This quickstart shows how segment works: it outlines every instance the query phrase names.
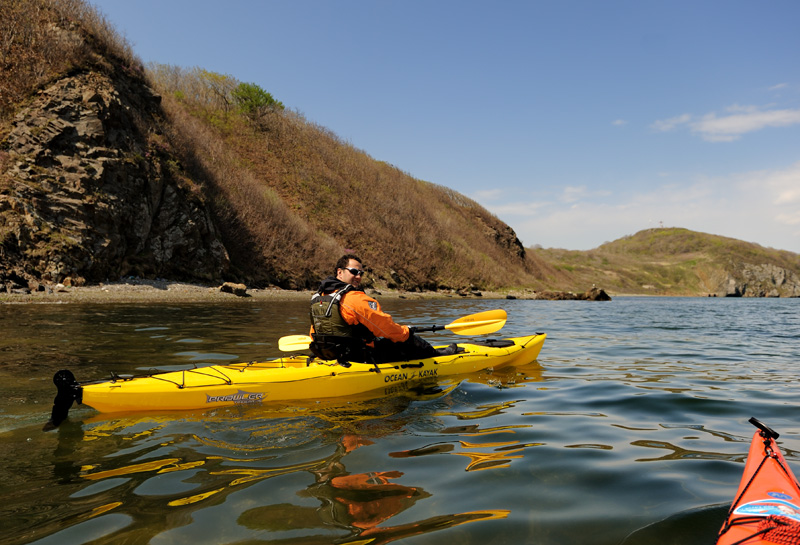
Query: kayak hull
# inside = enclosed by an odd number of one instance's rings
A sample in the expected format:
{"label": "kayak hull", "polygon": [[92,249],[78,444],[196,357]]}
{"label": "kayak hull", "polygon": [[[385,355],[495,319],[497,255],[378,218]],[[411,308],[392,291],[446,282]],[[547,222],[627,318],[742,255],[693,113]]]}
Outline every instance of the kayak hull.
{"label": "kayak hull", "polygon": [[295,356],[266,361],[204,367],[131,378],[117,378],[108,381],[81,384],[77,400],[101,412],[207,409],[235,405],[259,404],[276,401],[327,399],[375,391],[377,397],[394,393],[423,383],[434,383],[440,378],[535,361],[547,335],[539,334],[509,340],[508,346],[488,346],[480,344],[458,343],[463,352],[426,359],[380,364],[351,363],[348,368],[333,361],[323,361],[304,356]]}
{"label": "kayak hull", "polygon": [[[795,540],[800,541],[800,486],[775,442],[778,434],[764,427],[753,435],[742,478],[733,503],[718,538],[717,545],[731,545],[735,544],[748,545],[784,543],[777,534],[789,532]],[[752,419],[753,425],[761,425]]]}

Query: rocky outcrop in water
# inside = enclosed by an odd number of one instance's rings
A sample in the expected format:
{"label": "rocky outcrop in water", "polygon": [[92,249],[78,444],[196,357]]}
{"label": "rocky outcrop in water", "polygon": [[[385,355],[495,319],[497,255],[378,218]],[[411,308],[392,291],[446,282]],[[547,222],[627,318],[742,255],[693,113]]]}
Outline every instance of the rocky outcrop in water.
{"label": "rocky outcrop in water", "polygon": [[611,297],[602,289],[594,287],[584,293],[578,293],[559,291],[547,291],[535,292],[531,298],[533,299],[550,300],[576,300],[599,301],[610,301]]}
{"label": "rocky outcrop in water", "polygon": [[728,297],[800,297],[800,277],[790,270],[769,264],[753,264],[746,263],[736,266],[719,291]]}
{"label": "rocky outcrop in water", "polygon": [[199,282],[221,279],[229,265],[228,256],[206,205],[171,153],[161,129],[163,122],[159,99],[139,76],[118,69],[108,74],[95,71],[78,73],[61,79],[42,91],[16,117],[0,152],[0,284],[9,289],[26,285],[63,283],[75,285],[117,279],[125,276],[162,277]]}

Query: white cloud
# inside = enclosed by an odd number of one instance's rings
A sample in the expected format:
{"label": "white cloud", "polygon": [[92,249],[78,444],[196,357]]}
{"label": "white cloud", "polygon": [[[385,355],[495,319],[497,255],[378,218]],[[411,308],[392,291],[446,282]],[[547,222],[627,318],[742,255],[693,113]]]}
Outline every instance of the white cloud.
{"label": "white cloud", "polygon": [[704,115],[698,119],[689,114],[685,114],[672,118],[655,121],[650,127],[660,132],[668,132],[684,126],[689,127],[692,132],[700,134],[703,139],[710,142],[728,142],[738,140],[742,135],[771,127],[786,127],[800,123],[800,109],[767,109],[757,106],[745,106],[733,105],[727,109],[728,115],[719,116],[714,112]]}
{"label": "white cloud", "polygon": [[788,87],[788,83],[780,83],[769,88],[770,91],[776,91],[784,89]]}
{"label": "white cloud", "polygon": [[738,185],[744,191],[750,192],[774,206],[776,211],[793,216],[800,214],[800,161],[786,169],[771,171],[758,171],[742,175]]}
{"label": "white cloud", "polygon": [[[788,189],[782,192],[778,197],[775,204],[789,204],[800,201],[800,188],[795,188],[793,189]],[[796,183],[800,183],[799,179]]]}
{"label": "white cloud", "polygon": [[612,125],[617,126],[623,126],[629,123],[628,122],[628,121],[621,119],[617,119],[612,122]]}
{"label": "white cloud", "polygon": [[498,216],[513,217],[528,217],[533,213],[538,213],[538,210],[550,208],[552,203],[544,201],[532,201],[528,202],[515,202],[497,205],[483,205],[494,214]]}
{"label": "white cloud", "polygon": [[581,186],[577,187],[571,186],[567,186],[562,190],[562,194],[560,198],[561,201],[569,203],[573,203],[587,197],[587,190],[586,186]]}
{"label": "white cloud", "polygon": [[[800,210],[797,210],[792,213],[782,213],[777,215],[776,218],[779,222],[789,226],[800,225]],[[797,233],[799,237],[800,233]]]}
{"label": "white cloud", "polygon": [[654,129],[660,132],[667,132],[675,129],[680,126],[688,123],[693,117],[689,114],[682,114],[682,115],[664,120],[657,120],[650,126]]}
{"label": "white cloud", "polygon": [[[758,243],[762,245],[800,253],[800,161],[785,168],[742,173],[721,177],[696,176],[687,182],[663,184],[637,194],[623,193],[612,195],[610,199],[596,199],[597,192],[586,190],[583,198],[569,201],[549,202],[509,203],[490,207],[491,211],[510,225],[526,246],[539,245],[577,250],[590,250],[607,241],[614,240],[650,227],[679,227]],[[654,175],[654,183],[662,180]],[[580,191],[570,195],[577,197]]]}
{"label": "white cloud", "polygon": [[744,134],[760,130],[769,127],[784,127],[800,123],[800,109],[763,110],[755,106],[734,106],[728,109],[732,114],[722,117],[718,117],[713,113],[704,115],[699,121],[691,123],[692,131],[700,133],[706,141],[732,141],[738,139]]}
{"label": "white cloud", "polygon": [[[781,189],[775,201],[775,205],[783,205],[785,204],[792,205],[797,203],[800,207],[800,187],[794,186],[796,187]],[[793,183],[800,184],[800,176],[798,176]]]}
{"label": "white cloud", "polygon": [[493,201],[497,200],[501,198],[507,193],[504,189],[497,188],[491,189],[478,191],[473,194],[472,198],[476,201],[480,203],[487,201]]}

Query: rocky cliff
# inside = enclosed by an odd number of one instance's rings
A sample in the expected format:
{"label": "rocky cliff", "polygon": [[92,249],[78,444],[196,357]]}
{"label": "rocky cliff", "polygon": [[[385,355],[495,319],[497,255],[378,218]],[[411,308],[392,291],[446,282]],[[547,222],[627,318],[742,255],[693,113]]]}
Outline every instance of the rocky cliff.
{"label": "rocky cliff", "polygon": [[728,297],[800,297],[800,277],[791,270],[769,264],[758,264],[742,263],[731,267],[730,275],[717,291]]}
{"label": "rocky cliff", "polygon": [[42,90],[17,115],[3,143],[0,170],[0,283],[7,287],[55,283],[79,285],[132,275],[198,281],[222,278],[230,262],[208,209],[178,164],[165,150],[160,99],[137,73],[117,68],[102,72],[94,70],[70,74]]}

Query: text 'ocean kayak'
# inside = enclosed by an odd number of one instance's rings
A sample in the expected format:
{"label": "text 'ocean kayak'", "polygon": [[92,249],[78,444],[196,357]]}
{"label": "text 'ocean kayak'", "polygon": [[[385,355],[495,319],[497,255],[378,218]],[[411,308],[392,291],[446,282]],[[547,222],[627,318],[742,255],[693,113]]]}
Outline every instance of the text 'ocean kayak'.
{"label": "text 'ocean kayak'", "polygon": [[780,435],[752,417],[749,421],[759,429],[754,434],[737,494],[719,534],[717,545],[796,544],[800,544],[800,486],[775,442]]}
{"label": "text 'ocean kayak'", "polygon": [[326,399],[375,391],[376,397],[393,394],[420,384],[434,383],[440,378],[535,361],[547,336],[543,333],[524,337],[457,344],[456,353],[417,360],[381,364],[351,363],[347,368],[334,361],[325,361],[306,356],[293,356],[266,361],[212,366],[140,376],[113,376],[111,380],[79,384],[69,370],[58,371],[53,379],[58,389],[50,421],[46,428],[58,426],[65,418],[74,401],[91,407],[101,412],[115,412],[208,409],[233,405],[259,404],[274,401]]}

